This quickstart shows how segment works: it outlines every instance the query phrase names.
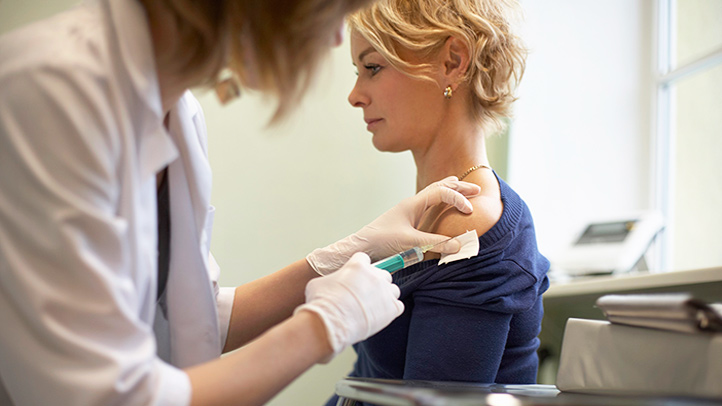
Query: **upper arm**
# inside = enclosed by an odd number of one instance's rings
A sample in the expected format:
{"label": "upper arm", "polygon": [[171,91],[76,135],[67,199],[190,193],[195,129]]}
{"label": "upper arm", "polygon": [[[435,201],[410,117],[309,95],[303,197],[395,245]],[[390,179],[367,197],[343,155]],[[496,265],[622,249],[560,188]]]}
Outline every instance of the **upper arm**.
{"label": "upper arm", "polygon": [[[429,219],[425,219],[425,224],[422,226],[424,231],[430,232],[451,237],[458,236],[468,231],[475,230],[479,237],[491,229],[500,220],[503,209],[503,205],[499,197],[493,196],[481,195],[469,199],[474,209],[472,213],[466,214],[460,212],[452,208],[445,208],[438,212],[429,211]],[[438,258],[439,255],[435,253],[427,253],[425,259]]]}
{"label": "upper arm", "polygon": [[408,336],[404,379],[459,381],[470,381],[488,383],[494,382],[503,354],[511,318],[509,314],[488,311],[476,308],[454,306],[426,300],[417,300],[413,309]]}
{"label": "upper arm", "polygon": [[465,215],[455,210],[445,210],[439,217],[437,221],[438,232],[445,235],[455,236],[471,230],[476,229],[478,235],[481,236],[494,226],[501,217],[503,206],[500,198],[493,196],[487,196],[481,195],[469,199],[474,209],[470,215]]}
{"label": "upper arm", "polygon": [[37,292],[37,287],[45,284],[79,291],[97,292],[97,286],[88,286],[95,278],[73,279],[81,269],[88,268],[109,274],[128,267],[129,257],[125,241],[129,224],[115,215],[118,209],[119,179],[116,173],[117,158],[113,144],[114,132],[108,112],[94,104],[93,87],[67,73],[50,70],[39,71],[0,80],[4,90],[0,96],[0,191],[0,251],[7,264],[7,275],[37,273],[38,282],[27,286],[28,292]]}

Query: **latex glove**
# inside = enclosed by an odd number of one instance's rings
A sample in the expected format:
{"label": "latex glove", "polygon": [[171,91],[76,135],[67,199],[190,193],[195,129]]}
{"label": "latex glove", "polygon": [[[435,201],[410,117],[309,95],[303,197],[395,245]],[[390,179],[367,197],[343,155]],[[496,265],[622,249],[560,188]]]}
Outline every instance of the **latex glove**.
{"label": "latex glove", "polygon": [[404,305],[398,300],[400,293],[399,287],[392,283],[392,276],[386,271],[372,266],[369,257],[363,253],[356,253],[340,270],[328,276],[311,280],[305,288],[306,303],[298,307],[293,314],[304,310],[314,312],[321,317],[328,333],[328,338],[335,356],[350,345],[366,339],[388,325],[391,321],[403,313]]}
{"label": "latex glove", "polygon": [[[426,233],[416,229],[424,213],[433,206],[442,203],[452,206],[463,213],[471,213],[473,209],[467,198],[480,193],[480,187],[475,184],[460,181],[453,176],[431,184],[414,196],[406,199],[357,232],[327,247],[316,249],[306,257],[307,261],[316,272],[322,275],[327,275],[343,266],[355,252],[365,252],[375,261],[382,259],[415,246],[431,245],[447,240],[448,236]],[[455,239],[435,247],[431,251],[447,254],[459,252],[460,245]]]}

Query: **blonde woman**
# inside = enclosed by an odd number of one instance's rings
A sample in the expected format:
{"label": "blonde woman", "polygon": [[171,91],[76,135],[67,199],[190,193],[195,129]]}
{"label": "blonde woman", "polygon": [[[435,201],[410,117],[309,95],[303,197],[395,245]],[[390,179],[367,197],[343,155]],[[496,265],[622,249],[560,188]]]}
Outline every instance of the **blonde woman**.
{"label": "blonde woman", "polygon": [[360,377],[507,383],[532,383],[536,380],[538,335],[543,311],[541,296],[548,286],[548,261],[538,252],[531,214],[524,202],[490,167],[484,141],[498,131],[510,113],[514,88],[524,70],[525,50],[511,25],[519,6],[511,0],[381,0],[349,17],[352,59],[359,76],[347,100],[361,110],[376,149],[387,152],[411,151],[417,168],[416,187],[420,190],[440,179],[453,175],[480,186],[481,194],[471,199],[475,211],[469,215],[438,207],[422,218],[421,230],[455,236],[474,229],[478,235],[479,251],[472,258],[438,266],[438,255],[427,256],[426,261],[397,272],[392,279],[400,286],[405,312],[388,327],[355,347],[359,357],[351,375]]}
{"label": "blonde woman", "polygon": [[[0,330],[0,405],[258,405],[264,403],[305,370],[384,327],[403,310],[398,289],[386,272],[370,266],[371,258],[379,259],[405,247],[442,241],[446,238],[413,229],[428,206],[442,202],[468,214],[473,209],[465,196],[477,193],[479,187],[450,178],[404,201],[350,237],[321,249],[269,276],[237,288],[218,288],[218,267],[208,253],[213,212],[210,202],[210,168],[207,160],[205,125],[200,107],[187,88],[215,84],[225,95],[237,92],[236,83],[275,95],[279,102],[276,118],[283,116],[302,94],[324,51],[339,40],[338,32],[344,15],[360,6],[365,0],[207,0],[98,0],[0,37]],[[452,242],[439,248],[453,253],[460,247]],[[226,66],[235,80],[220,80]],[[219,354],[241,348],[221,359]]]}

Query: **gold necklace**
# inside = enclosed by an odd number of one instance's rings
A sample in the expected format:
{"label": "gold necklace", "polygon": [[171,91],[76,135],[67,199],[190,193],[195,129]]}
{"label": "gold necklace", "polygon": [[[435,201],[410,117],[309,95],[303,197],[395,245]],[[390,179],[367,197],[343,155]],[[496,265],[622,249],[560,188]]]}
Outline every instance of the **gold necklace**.
{"label": "gold necklace", "polygon": [[464,179],[467,176],[474,171],[478,169],[483,168],[492,169],[487,166],[482,164],[480,164],[478,165],[472,166],[472,167],[468,169],[465,173],[458,178],[460,181]]}

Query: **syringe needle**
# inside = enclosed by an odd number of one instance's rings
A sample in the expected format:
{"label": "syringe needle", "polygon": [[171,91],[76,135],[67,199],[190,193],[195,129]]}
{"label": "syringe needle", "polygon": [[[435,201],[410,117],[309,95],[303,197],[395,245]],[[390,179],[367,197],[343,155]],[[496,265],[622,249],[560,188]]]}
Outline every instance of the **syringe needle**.
{"label": "syringe needle", "polygon": [[423,254],[424,253],[425,253],[432,249],[449,241],[457,237],[452,237],[442,241],[435,244],[426,245],[421,247],[420,248]]}

